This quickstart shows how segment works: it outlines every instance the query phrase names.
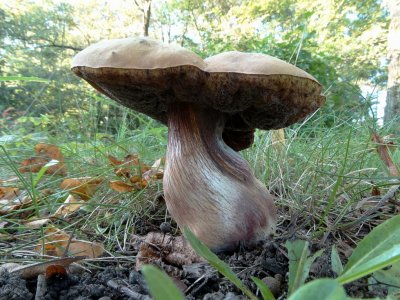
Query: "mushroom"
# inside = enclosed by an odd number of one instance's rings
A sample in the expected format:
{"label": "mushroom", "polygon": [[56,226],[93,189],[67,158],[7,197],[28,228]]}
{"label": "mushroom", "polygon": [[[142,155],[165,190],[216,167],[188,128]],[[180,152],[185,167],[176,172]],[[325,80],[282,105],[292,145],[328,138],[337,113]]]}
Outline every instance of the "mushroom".
{"label": "mushroom", "polygon": [[164,179],[164,191],[167,208],[180,227],[186,226],[202,241],[214,250],[221,250],[235,247],[239,242],[250,243],[264,239],[274,233],[276,222],[276,210],[273,198],[263,184],[255,178],[247,161],[237,152],[250,146],[253,141],[255,128],[276,129],[285,127],[304,118],[323,104],[324,98],[321,94],[321,86],[315,78],[298,68],[278,59],[264,54],[228,52],[213,56],[204,60],[194,53],[179,46],[163,44],[148,38],[130,38],[105,41],[92,45],[76,55],[72,63],[73,72],[87,81],[100,92],[128,107],[151,117],[168,126],[168,141]]}

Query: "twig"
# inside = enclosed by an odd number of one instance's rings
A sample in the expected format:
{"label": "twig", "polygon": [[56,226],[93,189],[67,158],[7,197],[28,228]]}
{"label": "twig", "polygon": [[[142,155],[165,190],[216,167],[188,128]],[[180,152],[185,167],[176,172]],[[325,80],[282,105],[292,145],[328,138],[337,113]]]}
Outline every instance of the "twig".
{"label": "twig", "polygon": [[114,280],[109,280],[106,285],[116,290],[125,295],[134,299],[141,300],[151,300],[151,298],[149,296],[141,294],[125,286],[120,285]]}
{"label": "twig", "polygon": [[389,189],[389,190],[379,201],[376,205],[367,211],[361,216],[364,217],[365,217],[370,215],[378,211],[379,207],[380,208],[387,202],[392,198],[394,197],[397,191],[400,187],[400,185],[396,185]]}
{"label": "twig", "polygon": [[47,290],[47,287],[46,280],[44,275],[40,274],[41,275],[38,275],[36,292],[35,295],[35,300],[41,300],[45,299],[45,294]]}

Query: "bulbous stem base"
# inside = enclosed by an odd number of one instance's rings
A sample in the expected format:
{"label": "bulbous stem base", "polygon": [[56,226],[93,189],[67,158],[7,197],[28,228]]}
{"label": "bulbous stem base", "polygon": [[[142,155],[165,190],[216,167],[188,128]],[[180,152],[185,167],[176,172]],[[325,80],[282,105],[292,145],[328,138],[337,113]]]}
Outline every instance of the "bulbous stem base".
{"label": "bulbous stem base", "polygon": [[180,227],[186,226],[202,241],[214,250],[220,250],[234,247],[240,242],[247,243],[262,239],[273,233],[276,223],[276,211],[272,197],[263,184],[254,177],[247,162],[240,155],[225,144],[222,138],[225,120],[224,114],[212,109],[199,107],[188,103],[179,103],[169,106],[168,111],[168,125],[169,129],[165,171],[164,178],[164,192],[168,210],[175,219]]}

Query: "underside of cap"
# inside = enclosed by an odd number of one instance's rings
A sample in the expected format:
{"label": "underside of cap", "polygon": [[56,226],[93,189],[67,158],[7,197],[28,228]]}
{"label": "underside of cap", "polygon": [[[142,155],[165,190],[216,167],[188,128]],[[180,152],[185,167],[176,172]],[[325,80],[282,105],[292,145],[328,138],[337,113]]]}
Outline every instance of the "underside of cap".
{"label": "underside of cap", "polygon": [[[231,52],[220,54],[203,60],[194,53],[179,46],[166,45],[147,38],[137,38],[106,41],[93,45],[79,53],[72,62],[72,70],[87,81],[100,92],[128,107],[145,114],[165,124],[167,123],[167,107],[176,102],[190,102],[202,106],[208,106],[226,113],[227,121],[224,140],[233,148],[240,150],[249,147],[253,139],[254,128],[269,129],[283,128],[304,118],[322,105],[325,99],[321,94],[321,86],[316,79],[304,71],[281,60],[262,54]],[[237,144],[234,140],[237,135]]]}

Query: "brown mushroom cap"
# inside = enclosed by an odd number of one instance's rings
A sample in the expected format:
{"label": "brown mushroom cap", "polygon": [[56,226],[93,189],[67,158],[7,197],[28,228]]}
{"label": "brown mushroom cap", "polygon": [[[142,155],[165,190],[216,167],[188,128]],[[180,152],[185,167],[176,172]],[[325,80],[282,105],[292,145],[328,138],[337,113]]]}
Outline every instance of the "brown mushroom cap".
{"label": "brown mushroom cap", "polygon": [[203,60],[193,52],[178,46],[168,45],[146,38],[130,38],[105,41],[92,45],[76,55],[72,62],[72,70],[102,93],[128,107],[146,114],[166,125],[167,119],[167,106],[177,102],[191,102],[205,106],[209,106],[227,114],[227,124],[223,135],[226,143],[237,151],[248,147],[252,144],[254,128],[269,129],[283,128],[302,119],[322,105],[325,99],[321,94],[321,86],[313,77],[302,70],[277,58],[262,54],[235,52],[228,52],[216,55]]}

